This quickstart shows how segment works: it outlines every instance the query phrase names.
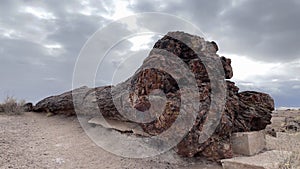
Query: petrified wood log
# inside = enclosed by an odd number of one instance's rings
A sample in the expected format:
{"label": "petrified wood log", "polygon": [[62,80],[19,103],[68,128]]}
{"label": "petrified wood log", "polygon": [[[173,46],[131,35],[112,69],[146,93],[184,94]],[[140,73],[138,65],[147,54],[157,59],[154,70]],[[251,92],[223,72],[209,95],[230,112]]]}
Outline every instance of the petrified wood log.
{"label": "petrified wood log", "polygon": [[[203,156],[208,159],[215,160],[232,157],[233,153],[230,143],[230,137],[232,132],[255,131],[264,129],[270,122],[271,118],[271,114],[274,109],[274,100],[267,94],[251,91],[247,91],[239,93],[239,88],[232,82],[226,79],[232,78],[233,74],[230,58],[220,57],[216,54],[218,47],[215,42],[208,42],[200,37],[181,32],[170,32],[161,39],[156,42],[153,49],[135,74],[126,81],[115,86],[109,86],[99,87],[94,89],[85,87],[74,90],[73,94],[84,94],[83,98],[78,105],[84,105],[77,114],[97,115],[100,111],[105,118],[123,121],[130,121],[139,124],[144,131],[150,135],[158,135],[167,130],[171,127],[181,113],[180,109],[185,109],[186,114],[183,116],[191,116],[196,115],[195,120],[183,139],[175,148],[178,154],[188,157],[199,156]],[[48,111],[55,113],[75,114],[73,102],[72,90],[61,95],[49,97],[41,101],[34,106],[34,111]],[[198,106],[196,109],[192,106],[182,106],[182,98],[184,90],[180,89],[182,85],[188,85],[189,81],[184,78],[189,76],[188,72],[178,69],[184,65],[193,75],[196,89],[199,94],[196,98],[192,93],[186,95],[192,100],[197,99]],[[216,123],[217,125],[204,141],[199,141],[203,136],[203,131],[206,123]],[[218,94],[226,91],[226,98],[224,108],[220,113],[211,104],[223,103]],[[223,73],[212,74],[207,70],[211,70],[219,71],[214,66],[219,60]],[[213,101],[212,95],[212,90],[217,90],[216,96],[217,101]],[[166,67],[170,65],[174,68],[172,75],[163,69],[172,71]],[[218,116],[220,119],[211,119],[211,114]],[[220,83],[216,83],[211,80],[213,78],[217,79]],[[182,125],[190,125],[183,120]],[[171,60],[171,58],[180,60],[181,62]],[[204,64],[207,59],[209,64]],[[137,117],[142,115],[142,119]],[[155,65],[156,68],[150,68]],[[131,110],[138,110],[134,112]]]}

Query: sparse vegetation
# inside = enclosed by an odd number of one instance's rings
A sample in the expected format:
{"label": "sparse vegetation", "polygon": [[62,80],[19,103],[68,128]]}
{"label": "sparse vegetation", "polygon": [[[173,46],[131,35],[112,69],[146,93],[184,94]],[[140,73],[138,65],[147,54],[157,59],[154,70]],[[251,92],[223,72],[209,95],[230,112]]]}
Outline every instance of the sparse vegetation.
{"label": "sparse vegetation", "polygon": [[[280,156],[276,157],[274,157],[275,162],[276,161],[280,159],[284,159],[285,160],[283,164],[278,168],[281,169],[300,169],[300,146],[299,142],[300,136],[300,117],[296,110],[291,111],[283,110],[278,110],[275,116],[273,113],[273,117],[272,124],[268,126],[268,130],[273,131],[268,133],[273,135],[273,137],[267,137],[267,144],[268,149],[273,150],[277,150],[281,151],[281,152]],[[289,155],[286,154],[288,153]]]}
{"label": "sparse vegetation", "polygon": [[11,115],[19,115],[23,113],[24,111],[23,107],[25,104],[25,100],[18,100],[12,96],[8,96],[4,99],[3,103],[0,104],[0,112]]}
{"label": "sparse vegetation", "polygon": [[300,169],[300,156],[299,152],[293,152],[292,156],[285,161],[284,165],[280,166],[280,169]]}

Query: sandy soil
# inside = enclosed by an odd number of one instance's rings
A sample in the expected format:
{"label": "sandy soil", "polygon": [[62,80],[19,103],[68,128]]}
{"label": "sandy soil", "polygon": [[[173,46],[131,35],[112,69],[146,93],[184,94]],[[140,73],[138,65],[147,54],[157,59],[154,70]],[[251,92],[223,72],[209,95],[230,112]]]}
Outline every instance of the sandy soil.
{"label": "sandy soil", "polygon": [[221,169],[222,167],[217,164],[207,162],[203,162],[188,166],[180,166],[176,164],[169,163],[163,160],[143,159],[129,159],[116,156],[102,149],[93,143],[84,132],[80,125],[75,117],[68,117],[60,116],[46,117],[45,114],[27,113],[22,115],[14,116],[0,115],[0,169],[13,168],[33,168],[52,169],[56,168],[71,169],[83,168],[98,169],[117,169],[121,168],[126,169],[130,169],[134,168],[141,169],[154,169],[158,168],[167,169],[200,169]]}

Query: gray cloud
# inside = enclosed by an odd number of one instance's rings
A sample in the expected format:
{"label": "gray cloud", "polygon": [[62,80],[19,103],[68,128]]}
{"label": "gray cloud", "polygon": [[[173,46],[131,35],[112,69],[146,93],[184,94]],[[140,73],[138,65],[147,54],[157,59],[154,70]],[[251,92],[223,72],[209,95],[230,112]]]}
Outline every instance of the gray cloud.
{"label": "gray cloud", "polygon": [[[7,95],[13,95],[17,97],[24,98],[32,101],[36,101],[48,95],[57,94],[71,88],[73,70],[75,62],[81,48],[89,37],[100,27],[110,21],[101,16],[101,14],[105,15],[108,11],[101,5],[87,4],[81,4],[78,2],[58,1],[2,1],[0,7],[0,12],[1,16],[6,16],[0,18],[0,56],[1,60],[0,64],[1,70],[0,74],[2,79],[0,93],[2,99]],[[94,8],[90,16],[79,12],[89,7]],[[110,1],[98,1],[98,3],[110,5]],[[54,47],[58,45],[58,48]]]}
{"label": "gray cloud", "polygon": [[275,98],[276,107],[287,106],[294,106],[296,107],[300,105],[299,97],[300,95],[300,74],[295,73],[300,71],[299,60],[291,63],[283,63],[274,68],[272,73],[264,75],[258,75],[251,77],[249,77],[249,81],[236,80],[236,82],[239,87],[241,91],[250,90],[265,92],[270,94]]}
{"label": "gray cloud", "polygon": [[[279,0],[262,2],[257,0],[253,0],[249,1],[246,1],[226,11],[220,18],[222,25],[226,28],[222,31],[219,31],[218,35],[227,34],[221,42],[226,42],[231,45],[225,45],[224,50],[233,51],[235,50],[238,54],[250,56],[253,58],[270,62],[274,62],[289,61],[299,59],[300,53],[298,47],[300,44],[299,40],[300,30],[300,22],[298,22],[300,13],[300,5],[294,1],[283,1]],[[237,50],[236,46],[240,46]]]}
{"label": "gray cloud", "polygon": [[[33,101],[36,101],[49,95],[57,94],[70,89],[75,62],[81,48],[94,32],[112,21],[111,15],[115,12],[118,1],[103,0],[69,1],[64,0],[60,1],[23,1],[11,0],[1,2],[0,9],[0,64],[1,69],[0,74],[1,79],[0,94],[2,98],[6,95],[13,95]],[[216,41],[220,48],[219,53],[240,55],[265,63],[279,63],[278,67],[273,71],[263,75],[249,76],[247,80],[234,79],[242,90],[258,90],[271,93],[277,101],[277,106],[299,106],[296,96],[300,96],[299,89],[299,69],[300,53],[299,47],[300,24],[298,17],[300,13],[300,3],[296,0],[286,1],[278,0],[270,1],[248,0],[231,0],[227,1],[219,0],[193,0],[189,1],[177,0],[154,1],[146,0],[130,0],[128,10],[135,12],[162,12],[183,18],[199,27],[205,34],[208,39]],[[116,67],[121,63],[127,63],[118,68],[127,76],[131,73],[130,69],[136,68],[140,63],[140,59],[146,57],[147,51],[129,51],[133,44],[126,40],[111,51],[104,63],[105,67],[98,69],[97,84],[101,85],[109,83]],[[106,36],[101,38],[107,40],[96,46],[104,49],[116,38],[129,31],[135,32],[125,25],[121,25],[113,30],[108,30]],[[137,29],[145,25],[152,25],[153,30],[164,30],[172,27],[172,22],[166,22],[162,17],[155,20],[137,20]],[[158,36],[148,45],[152,47]],[[173,26],[178,26],[175,22]]]}
{"label": "gray cloud", "polygon": [[150,11],[164,12],[180,16],[190,21],[195,24],[205,32],[209,38],[216,40],[221,48],[220,52],[224,52],[233,54],[244,55],[263,61],[272,62],[291,61],[299,58],[300,52],[297,46],[300,46],[300,42],[298,41],[300,33],[300,22],[298,22],[300,13],[300,4],[296,1],[284,1],[280,0],[268,1],[251,0],[235,1],[236,0],[228,1],[215,0],[213,1],[197,0],[189,1],[188,3],[184,1],[173,2],[169,1],[165,1],[162,4],[163,7],[152,1],[138,1],[136,0],[131,7],[135,11],[139,12]]}
{"label": "gray cloud", "polygon": [[299,98],[300,94],[300,90],[299,89],[300,81],[286,80],[275,81],[271,81],[271,79],[266,79],[258,84],[250,82],[241,81],[237,81],[237,85],[239,86],[241,92],[242,91],[249,90],[253,90],[268,93],[274,98],[276,107],[285,107],[283,106],[297,107],[300,105]]}

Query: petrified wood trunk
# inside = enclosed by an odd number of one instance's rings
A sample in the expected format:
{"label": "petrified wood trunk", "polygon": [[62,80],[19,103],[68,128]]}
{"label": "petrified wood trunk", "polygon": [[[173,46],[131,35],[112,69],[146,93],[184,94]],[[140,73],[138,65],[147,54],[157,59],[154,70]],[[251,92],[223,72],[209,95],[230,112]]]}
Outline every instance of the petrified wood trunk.
{"label": "petrified wood trunk", "polygon": [[[130,121],[139,124],[145,132],[151,135],[158,135],[171,127],[178,117],[182,108],[186,110],[185,116],[192,116],[192,114],[196,114],[195,120],[185,136],[175,149],[179,155],[188,157],[199,156],[203,156],[212,160],[216,160],[233,157],[232,151],[230,143],[230,136],[232,132],[253,131],[264,129],[270,123],[272,110],[274,110],[274,100],[267,94],[251,91],[247,91],[239,93],[239,88],[232,82],[226,79],[232,78],[233,74],[231,64],[231,60],[224,57],[219,57],[216,53],[218,48],[215,42],[207,42],[202,38],[181,32],[171,32],[156,42],[153,49],[143,63],[139,70],[131,77],[126,81],[116,86],[106,86],[93,89],[85,87],[74,90],[73,94],[77,94],[84,93],[82,103],[92,102],[82,109],[78,114],[96,115],[100,111],[105,118],[123,121]],[[175,70],[172,76],[166,71],[150,67],[154,65],[164,68],[170,65],[180,68],[183,64],[190,70],[194,77],[196,89],[199,93],[197,101],[200,107],[196,110],[190,107],[181,107],[182,99],[182,92],[180,84],[185,84],[184,77],[189,75],[181,69]],[[34,111],[48,111],[55,113],[75,114],[72,95],[72,91],[56,96],[52,96],[41,101],[34,106]],[[226,91],[226,100],[224,109],[220,112],[216,112],[209,106],[216,103],[212,101],[211,92],[213,87],[221,93]],[[208,68],[202,59],[208,59],[210,64],[214,65],[218,59],[224,71],[224,76],[218,76],[214,78],[224,83],[216,84],[212,83]],[[198,140],[203,137],[202,131],[205,124],[210,122],[214,122],[218,124],[214,130],[204,142]],[[211,108],[215,114],[220,116],[219,120],[214,121],[209,114]],[[167,59],[169,57],[177,58],[182,62],[172,62]],[[136,117],[142,114],[144,121],[135,121]],[[150,95],[156,97],[156,102],[151,101]],[[131,109],[138,110],[138,113],[131,113]],[[160,113],[157,107],[163,108]],[[190,46],[198,50],[196,53]],[[120,109],[126,110],[121,114]],[[158,57],[163,55],[168,57]],[[96,104],[99,108],[94,108]],[[163,105],[158,105],[162,103],[166,103]],[[190,99],[194,99],[192,95]],[[213,65],[211,70],[214,70]]]}

